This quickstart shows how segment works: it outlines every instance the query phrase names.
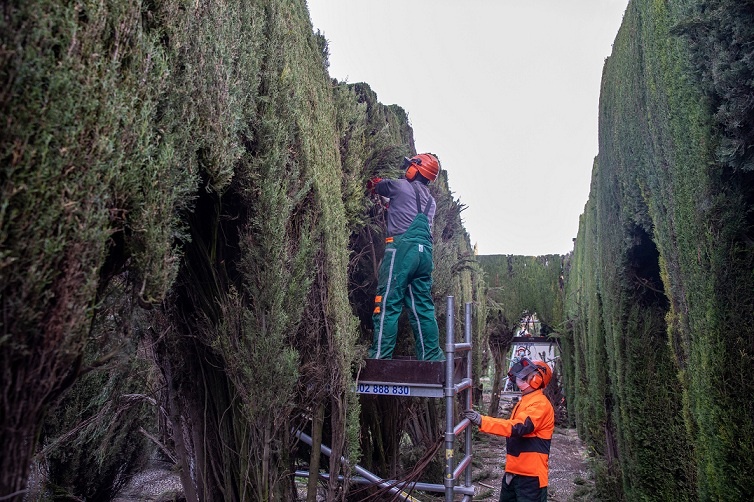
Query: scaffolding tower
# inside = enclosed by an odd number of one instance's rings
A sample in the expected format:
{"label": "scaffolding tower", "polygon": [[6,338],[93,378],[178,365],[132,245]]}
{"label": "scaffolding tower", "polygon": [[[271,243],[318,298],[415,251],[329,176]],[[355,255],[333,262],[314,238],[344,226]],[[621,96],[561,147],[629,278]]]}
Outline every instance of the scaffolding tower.
{"label": "scaffolding tower", "polygon": [[[349,479],[352,483],[373,484],[386,488],[401,500],[416,501],[409,493],[415,490],[434,492],[444,492],[446,502],[453,502],[455,494],[463,495],[461,502],[471,501],[474,494],[474,487],[471,482],[472,432],[469,419],[463,419],[456,425],[455,398],[460,394],[465,409],[472,409],[471,303],[465,303],[464,342],[456,343],[454,333],[455,311],[454,296],[447,296],[445,361],[424,361],[401,359],[382,360],[367,359],[366,364],[357,377],[355,392],[361,394],[412,397],[445,398],[446,428],[444,435],[445,451],[445,466],[442,484],[385,480],[358,465],[352,467],[358,475]],[[464,456],[455,464],[455,439],[464,432]],[[311,446],[312,442],[309,436],[300,431],[296,431],[297,437]],[[332,454],[329,448],[322,444],[321,451],[328,457]],[[308,477],[308,471],[296,471],[296,477]],[[465,357],[456,358],[456,353],[465,352]],[[346,464],[348,460],[341,456],[341,463]],[[327,480],[328,474],[319,474]]]}

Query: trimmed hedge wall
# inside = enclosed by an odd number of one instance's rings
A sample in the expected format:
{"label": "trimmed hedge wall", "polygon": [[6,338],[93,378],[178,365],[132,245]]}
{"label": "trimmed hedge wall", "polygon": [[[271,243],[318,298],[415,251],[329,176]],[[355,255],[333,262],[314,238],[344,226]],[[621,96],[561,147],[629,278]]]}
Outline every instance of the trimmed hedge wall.
{"label": "trimmed hedge wall", "polygon": [[751,127],[753,106],[741,96],[751,96],[754,12],[737,2],[662,2],[631,0],[604,70],[600,103],[599,153],[594,166],[590,196],[583,216],[568,278],[567,312],[571,328],[569,372],[574,377],[573,412],[581,434],[604,458],[606,469],[597,487],[605,498],[703,500],[741,499],[754,492],[750,473],[754,456],[754,410],[751,373],[753,352],[754,253],[751,246],[752,226]]}
{"label": "trimmed hedge wall", "polygon": [[[3,386],[0,396],[0,494],[22,496],[34,454],[71,458],[65,440],[56,451],[36,449],[43,420],[61,404],[59,420],[49,420],[44,439],[54,442],[87,417],[111,417],[119,393],[140,394],[162,405],[150,417],[161,426],[157,435],[178,461],[187,500],[289,500],[295,489],[289,472],[298,453],[317,470],[320,449],[305,454],[294,449],[293,427],[304,427],[333,449],[327,499],[342,497],[340,455],[360,459],[359,403],[352,391],[352,377],[372,337],[364,312],[371,311],[375,284],[374,261],[380,258],[379,214],[365,191],[365,181],[376,174],[396,173],[402,156],[414,153],[413,135],[405,110],[380,104],[366,84],[340,84],[328,78],[326,38],[313,32],[305,2],[281,0],[236,3],[120,0],[66,2],[30,0],[8,2],[0,19],[1,110],[0,294],[2,305],[0,356]],[[433,189],[439,205],[435,228],[437,318],[444,318],[444,295],[455,293],[460,316],[465,301],[484,303],[481,277],[445,172]],[[102,426],[76,437],[78,468],[101,458]],[[148,386],[138,379],[108,380],[101,370],[115,357],[118,371],[150,361],[156,369]],[[75,493],[77,473],[60,470],[60,487],[73,487],[68,495],[111,494],[113,486],[85,486],[86,493]],[[112,456],[132,457],[134,440],[112,442]],[[149,413],[133,406],[128,431],[138,430]],[[107,382],[112,394],[101,393],[96,382]],[[61,401],[83,372],[88,376]],[[312,500],[317,490],[316,476],[308,489]],[[124,481],[119,473],[104,477]]]}

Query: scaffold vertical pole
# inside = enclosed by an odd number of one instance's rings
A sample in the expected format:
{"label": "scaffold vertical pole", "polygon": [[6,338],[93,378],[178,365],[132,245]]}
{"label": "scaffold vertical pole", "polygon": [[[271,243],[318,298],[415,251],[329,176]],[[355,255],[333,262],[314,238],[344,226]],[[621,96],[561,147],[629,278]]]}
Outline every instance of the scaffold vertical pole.
{"label": "scaffold vertical pole", "polygon": [[454,363],[455,343],[453,330],[454,322],[454,296],[447,296],[447,302],[446,325],[446,344],[445,348],[446,364],[446,371],[444,391],[446,411],[445,454],[445,476],[444,481],[446,502],[453,502],[454,494],[454,458],[453,458],[455,438],[454,395]]}
{"label": "scaffold vertical pole", "polygon": [[[464,326],[465,342],[471,346],[472,340],[472,303],[468,301],[465,305],[465,315]],[[465,454],[470,455],[472,451],[472,427],[470,426],[465,429]],[[466,378],[473,382],[472,377],[472,351],[467,349],[466,356]],[[472,409],[473,393],[473,384],[465,391],[464,401],[465,409]],[[472,470],[470,465],[465,471],[465,487],[471,486],[472,476]]]}

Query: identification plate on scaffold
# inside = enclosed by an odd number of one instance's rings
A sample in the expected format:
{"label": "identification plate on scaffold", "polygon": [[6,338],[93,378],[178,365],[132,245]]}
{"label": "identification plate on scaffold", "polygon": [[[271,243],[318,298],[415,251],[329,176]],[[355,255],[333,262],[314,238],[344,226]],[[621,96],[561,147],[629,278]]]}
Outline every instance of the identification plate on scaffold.
{"label": "identification plate on scaffold", "polygon": [[409,386],[384,383],[357,383],[357,393],[362,394],[388,395],[403,396],[411,396],[411,389]]}

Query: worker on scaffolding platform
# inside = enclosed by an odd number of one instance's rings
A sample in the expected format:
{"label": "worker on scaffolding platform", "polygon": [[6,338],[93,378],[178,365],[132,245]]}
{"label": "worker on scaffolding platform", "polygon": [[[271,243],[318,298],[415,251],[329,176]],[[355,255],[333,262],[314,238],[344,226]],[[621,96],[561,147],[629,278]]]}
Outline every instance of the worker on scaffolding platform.
{"label": "worker on scaffolding platform", "polygon": [[463,416],[479,427],[480,431],[506,437],[506,449],[507,453],[505,472],[501,487],[500,502],[547,502],[547,496],[549,451],[554,428],[554,410],[548,398],[544,395],[543,390],[549,383],[552,377],[552,371],[545,361],[532,361],[527,358],[523,358],[512,366],[508,374],[509,379],[514,380],[522,393],[522,398],[514,408],[510,419],[502,419],[481,415],[473,410],[464,410]]}
{"label": "worker on scaffolding platform", "polygon": [[387,212],[387,233],[385,253],[380,266],[378,286],[373,313],[374,339],[368,357],[379,359],[391,359],[396,341],[399,317],[405,304],[408,309],[411,326],[414,333],[416,356],[419,360],[437,361],[444,360],[444,355],[439,345],[439,334],[431,292],[433,264],[431,227],[436,208],[435,199],[430,195],[428,184],[437,178],[440,168],[439,162],[434,154],[425,153],[404,159],[405,178],[395,180],[371,179],[368,187],[374,193],[389,199],[389,208]]}

